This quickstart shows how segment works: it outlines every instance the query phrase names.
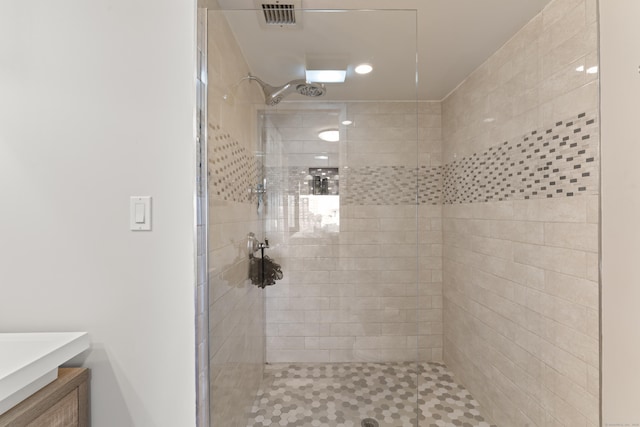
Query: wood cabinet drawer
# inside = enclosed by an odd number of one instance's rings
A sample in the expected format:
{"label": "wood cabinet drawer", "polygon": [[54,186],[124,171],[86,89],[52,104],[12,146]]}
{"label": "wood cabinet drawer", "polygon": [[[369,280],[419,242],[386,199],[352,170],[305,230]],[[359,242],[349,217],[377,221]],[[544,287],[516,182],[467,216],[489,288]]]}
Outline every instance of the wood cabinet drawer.
{"label": "wood cabinet drawer", "polygon": [[78,390],[76,389],[70,393],[47,410],[41,415],[33,421],[28,424],[28,427],[78,427]]}
{"label": "wood cabinet drawer", "polygon": [[88,427],[89,423],[89,370],[84,368],[59,368],[58,373],[58,379],[46,386],[0,416],[0,427]]}

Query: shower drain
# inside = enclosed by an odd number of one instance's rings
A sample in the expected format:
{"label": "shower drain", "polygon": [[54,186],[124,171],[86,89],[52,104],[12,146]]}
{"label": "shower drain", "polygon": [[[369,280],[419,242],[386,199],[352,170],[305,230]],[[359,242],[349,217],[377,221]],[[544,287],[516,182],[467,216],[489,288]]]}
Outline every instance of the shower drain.
{"label": "shower drain", "polygon": [[374,419],[370,418],[367,418],[361,421],[361,427],[379,427],[379,423]]}

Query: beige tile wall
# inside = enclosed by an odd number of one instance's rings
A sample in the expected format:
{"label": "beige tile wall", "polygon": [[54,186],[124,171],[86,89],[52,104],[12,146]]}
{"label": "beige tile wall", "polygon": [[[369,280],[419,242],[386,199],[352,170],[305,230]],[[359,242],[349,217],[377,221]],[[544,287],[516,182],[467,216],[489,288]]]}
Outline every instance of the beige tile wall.
{"label": "beige tile wall", "polygon": [[[208,97],[209,205],[209,262],[210,378],[211,412],[212,425],[246,426],[247,414],[252,405],[263,375],[265,337],[264,332],[264,293],[248,281],[248,255],[246,249],[247,232],[261,233],[262,227],[257,215],[255,196],[251,196],[248,190],[256,185],[255,171],[259,168],[254,156],[257,146],[257,126],[255,104],[263,102],[258,88],[246,81],[239,84],[241,78],[248,74],[248,69],[224,17],[221,12],[210,11],[208,19],[209,91]],[[245,157],[243,168],[234,169],[230,152],[236,158]]]}
{"label": "beige tile wall", "polygon": [[[477,203],[446,204],[443,208],[444,247],[444,361],[481,404],[485,415],[501,426],[598,426],[599,350],[598,275],[598,189],[596,185],[572,197],[535,198]],[[442,102],[443,144],[445,162],[451,162],[509,141],[516,141],[524,135],[585,113],[597,115],[598,88],[597,73],[597,27],[594,0],[555,0]]]}
{"label": "beige tile wall", "polygon": [[[267,206],[267,234],[272,245],[270,253],[283,267],[284,279],[267,290],[267,361],[272,362],[332,362],[442,360],[442,273],[441,266],[442,236],[441,207],[437,205],[415,205],[416,159],[424,166],[439,166],[441,161],[440,103],[421,103],[416,111],[416,103],[382,102],[350,102],[330,104],[289,103],[270,115],[267,139],[280,141],[275,156],[284,155],[284,163],[279,167],[304,170],[310,166],[340,166],[340,222],[339,233],[320,229],[306,233],[286,231],[283,213],[273,206]],[[371,181],[368,187],[350,185],[349,170],[370,167],[377,170],[369,175],[371,180],[388,178],[386,174],[392,166],[408,168],[411,172],[406,182],[393,183],[415,189],[412,201],[395,204],[380,202],[365,204],[346,203],[348,193],[355,191],[370,192],[368,200],[385,191],[382,182]],[[316,133],[323,126],[339,123],[344,117],[354,121],[351,127],[341,126],[342,142],[332,147],[317,140]],[[312,164],[312,154],[324,150],[331,160],[326,164]],[[288,194],[295,198],[299,188],[289,180]],[[270,188],[270,192],[283,190]]]}
{"label": "beige tile wall", "polygon": [[442,104],[442,125],[445,144],[443,148],[445,161],[449,162],[521,135],[528,131],[544,127],[582,112],[596,110],[598,92],[597,73],[587,72],[598,66],[597,55],[597,24],[595,12],[595,0],[554,0],[544,11],[533,19],[506,44],[467,78],[463,84],[445,98]]}

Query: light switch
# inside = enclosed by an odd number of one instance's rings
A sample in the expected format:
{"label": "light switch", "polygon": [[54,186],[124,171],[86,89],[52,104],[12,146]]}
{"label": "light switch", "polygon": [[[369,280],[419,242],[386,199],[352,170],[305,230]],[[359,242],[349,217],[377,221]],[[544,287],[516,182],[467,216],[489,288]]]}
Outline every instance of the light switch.
{"label": "light switch", "polygon": [[142,203],[136,203],[135,206],[135,223],[138,224],[144,224],[145,220],[145,205]]}
{"label": "light switch", "polygon": [[130,199],[130,229],[136,231],[146,231],[151,230],[151,196],[132,196]]}

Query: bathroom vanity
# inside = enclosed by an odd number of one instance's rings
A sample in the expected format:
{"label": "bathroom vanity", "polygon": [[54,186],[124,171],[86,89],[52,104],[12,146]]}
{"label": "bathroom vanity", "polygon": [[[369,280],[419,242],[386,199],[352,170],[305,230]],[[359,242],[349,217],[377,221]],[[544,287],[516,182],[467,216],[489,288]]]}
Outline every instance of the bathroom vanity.
{"label": "bathroom vanity", "polygon": [[52,333],[0,333],[0,427],[79,427],[88,425],[88,393],[89,371],[83,368],[58,368],[89,348],[89,341],[87,333],[81,332],[68,333],[54,332]]}
{"label": "bathroom vanity", "polygon": [[0,427],[88,427],[89,423],[89,370],[85,368],[59,368],[57,379],[0,416]]}

